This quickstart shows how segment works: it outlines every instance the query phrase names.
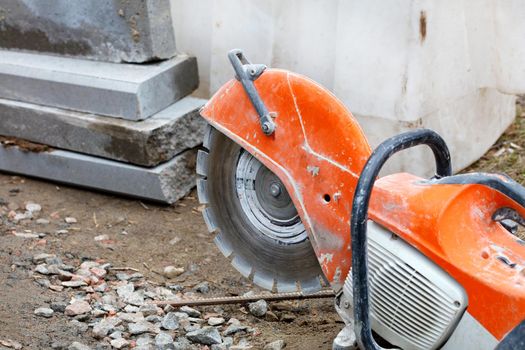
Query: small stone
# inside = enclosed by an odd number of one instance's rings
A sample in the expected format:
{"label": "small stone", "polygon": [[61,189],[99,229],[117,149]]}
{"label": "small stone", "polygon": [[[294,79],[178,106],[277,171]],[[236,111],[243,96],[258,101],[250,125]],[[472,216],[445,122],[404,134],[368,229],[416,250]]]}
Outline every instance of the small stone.
{"label": "small stone", "polygon": [[174,330],[178,328],[179,326],[178,318],[175,312],[168,312],[170,313],[166,314],[161,323],[161,328],[168,330]]}
{"label": "small stone", "polygon": [[26,204],[25,209],[30,212],[32,213],[36,213],[40,212],[42,208],[41,207],[39,204],[30,202]]}
{"label": "small stone", "polygon": [[35,315],[43,317],[48,318],[52,317],[54,312],[51,308],[41,307],[42,308],[37,308],[34,312]]}
{"label": "small stone", "polygon": [[192,349],[192,345],[188,339],[184,337],[178,337],[174,343],[174,346],[176,350],[188,350]]}
{"label": "small stone", "polygon": [[123,337],[123,335],[122,331],[118,330],[117,330],[113,332],[108,336],[113,339],[118,339]]}
{"label": "small stone", "polygon": [[218,326],[224,324],[225,320],[224,318],[220,317],[210,317],[208,320],[208,324],[211,326]]}
{"label": "small stone", "polygon": [[117,279],[121,281],[128,281],[130,279],[130,275],[129,275],[125,273],[117,273],[116,276]]}
{"label": "small stone", "polygon": [[49,280],[45,279],[37,279],[36,282],[37,283],[41,286],[45,288],[50,288],[51,284]]}
{"label": "small stone", "polygon": [[140,308],[132,305],[130,305],[129,304],[125,306],[124,311],[127,313],[135,313],[139,312]]}
{"label": "small stone", "polygon": [[46,225],[50,223],[50,221],[46,219],[42,218],[40,218],[36,220],[36,223],[39,225]]}
{"label": "small stone", "polygon": [[106,276],[107,272],[106,270],[98,267],[93,267],[88,270],[92,273],[92,274],[99,278],[103,278]]}
{"label": "small stone", "polygon": [[156,315],[150,315],[145,318],[146,321],[154,323],[158,323],[162,322],[163,317]]}
{"label": "small stone", "polygon": [[68,348],[68,350],[91,350],[91,348],[90,347],[79,342],[73,342]]}
{"label": "small stone", "polygon": [[98,267],[99,265],[99,263],[95,261],[90,260],[86,260],[82,262],[80,266],[80,269],[88,270],[93,267]]}
{"label": "small stone", "polygon": [[221,336],[216,328],[212,327],[204,327],[204,328],[187,333],[186,336],[190,341],[206,345],[219,344],[222,342]]}
{"label": "small stone", "polygon": [[209,292],[210,287],[208,282],[204,282],[200,283],[194,287],[195,291],[199,292],[200,293],[205,294]]}
{"label": "small stone", "polygon": [[73,217],[67,217],[63,220],[68,224],[73,224],[77,223],[77,219]]}
{"label": "small stone", "polygon": [[106,234],[101,234],[103,235],[98,235],[94,237],[94,240],[97,241],[104,241],[109,240],[109,236]]}
{"label": "small stone", "polygon": [[62,230],[58,230],[57,229],[56,234],[61,235],[61,234],[65,234],[69,233],[69,231],[65,229],[60,229]]}
{"label": "small stone", "polygon": [[261,317],[265,315],[268,309],[268,305],[266,301],[261,299],[256,302],[252,303],[249,304],[248,307],[251,314],[257,317]]}
{"label": "small stone", "polygon": [[158,307],[156,305],[152,304],[147,304],[140,306],[139,311],[143,313],[144,316],[157,315],[158,311]]}
{"label": "small stone", "polygon": [[51,255],[53,256],[50,256],[45,259],[45,263],[48,265],[57,265],[57,268],[61,269],[60,268],[60,266],[58,266],[63,264],[61,259],[58,257]]}
{"label": "small stone", "polygon": [[184,289],[185,288],[181,285],[176,284],[172,285],[168,285],[168,288],[177,292],[183,291]]}
{"label": "small stone", "polygon": [[241,324],[239,320],[235,318],[232,317],[232,319],[231,317],[227,323],[228,324],[235,325],[239,325]]}
{"label": "small stone", "polygon": [[173,340],[172,336],[166,333],[160,332],[155,338],[155,343],[156,349],[161,350],[174,350],[175,348],[174,343],[173,345]]}
{"label": "small stone", "polygon": [[164,276],[167,278],[173,278],[179,276],[183,273],[184,273],[184,268],[179,268],[172,266],[166,266],[163,271]]}
{"label": "small stone", "polygon": [[181,240],[181,238],[179,237],[175,237],[169,241],[170,246],[171,245],[174,245],[180,242]]}
{"label": "small stone", "polygon": [[130,296],[134,291],[134,285],[129,283],[128,283],[117,288],[117,294],[119,297],[123,299]]}
{"label": "small stone", "polygon": [[142,293],[138,292],[133,292],[128,296],[122,299],[125,303],[130,304],[136,306],[140,306],[144,304],[144,297]]}
{"label": "small stone", "polygon": [[226,336],[228,336],[241,332],[245,332],[248,328],[247,326],[231,324],[224,332],[225,337]]}
{"label": "small stone", "polygon": [[59,285],[49,285],[49,287],[48,288],[54,291],[59,292],[63,290],[64,288],[63,286]]}
{"label": "small stone", "polygon": [[186,313],[188,316],[193,317],[200,317],[202,313],[197,310],[188,306],[182,306],[180,309],[180,311]]}
{"label": "small stone", "polygon": [[100,293],[107,292],[105,291],[109,288],[108,287],[106,283],[102,283],[98,285],[94,288],[95,293],[96,292],[102,292]]}
{"label": "small stone", "polygon": [[286,345],[285,341],[280,339],[272,342],[265,345],[263,349],[266,350],[280,350],[284,349]]}
{"label": "small stone", "polygon": [[129,323],[139,323],[143,321],[144,321],[144,317],[142,313],[138,312],[136,313],[118,313],[117,316],[122,320]]}
{"label": "small stone", "polygon": [[68,316],[75,316],[85,314],[91,311],[92,309],[90,305],[85,301],[76,301],[71,304],[67,306],[64,313]]}
{"label": "small stone", "polygon": [[61,283],[62,286],[72,288],[76,288],[84,286],[87,286],[87,283],[82,280],[75,280],[71,281],[65,281]]}
{"label": "small stone", "polygon": [[[22,344],[19,343],[19,342],[9,339],[4,340],[0,339],[0,345],[12,349],[19,350],[23,348]],[[1,349],[6,349],[4,348],[0,348]]]}
{"label": "small stone", "polygon": [[75,319],[74,318],[71,322],[71,324],[75,326],[77,329],[79,333],[83,333],[87,332],[89,328],[88,324],[79,321]]}
{"label": "small stone", "polygon": [[104,319],[97,323],[93,326],[93,333],[96,338],[101,339],[108,335],[108,334],[114,330],[116,326],[120,325],[122,321],[119,318],[115,317],[110,317],[105,319]]}
{"label": "small stone", "polygon": [[91,315],[96,318],[101,317],[106,315],[106,311],[102,310],[97,308],[98,309],[94,309],[91,311]]}
{"label": "small stone", "polygon": [[32,258],[33,263],[38,264],[40,264],[49,258],[54,258],[57,256],[53,254],[41,253],[36,255]]}
{"label": "small stone", "polygon": [[64,313],[67,306],[67,303],[63,302],[54,302],[50,304],[50,308],[55,312],[62,313]]}
{"label": "small stone", "polygon": [[110,341],[111,346],[117,349],[122,349],[128,347],[130,343],[129,342],[129,341],[123,338],[117,338],[119,339],[114,339]]}
{"label": "small stone", "polygon": [[61,274],[61,270],[59,269],[57,265],[49,265],[47,266],[48,274],[53,275],[57,275]]}
{"label": "small stone", "polygon": [[145,347],[151,345],[152,343],[152,338],[148,335],[144,335],[136,339],[136,344],[137,346],[141,346]]}
{"label": "small stone", "polygon": [[135,335],[136,335],[144,333],[149,332],[151,325],[150,323],[143,321],[144,322],[133,323],[129,323],[128,326],[128,330],[130,334]]}
{"label": "small stone", "polygon": [[40,264],[35,267],[35,271],[39,273],[44,275],[48,275],[49,273],[49,272],[45,264]]}

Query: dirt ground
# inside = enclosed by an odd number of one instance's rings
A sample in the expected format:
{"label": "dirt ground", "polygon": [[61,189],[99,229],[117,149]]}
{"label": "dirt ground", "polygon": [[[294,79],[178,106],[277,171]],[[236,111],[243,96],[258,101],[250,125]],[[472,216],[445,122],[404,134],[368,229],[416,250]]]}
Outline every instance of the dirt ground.
{"label": "dirt ground", "polygon": [[[259,290],[237,273],[217,249],[206,229],[194,193],[173,206],[161,206],[31,179],[7,175],[0,175],[0,201],[8,203],[11,208],[18,206],[22,208],[26,202],[35,202],[42,206],[40,217],[51,221],[46,225],[39,225],[33,220],[26,220],[25,224],[8,225],[4,219],[0,234],[0,339],[12,339],[31,349],[47,349],[55,342],[70,343],[76,340],[95,345],[94,339],[78,334],[65,315],[61,315],[46,319],[33,315],[33,310],[46,303],[68,299],[73,292],[55,292],[37,285],[31,275],[27,265],[32,256],[41,252],[73,257],[69,260],[72,264],[86,258],[106,260],[116,267],[132,267],[144,274],[147,279],[162,285],[177,283],[189,288],[203,281],[210,282],[210,292],[206,296],[238,295],[253,290]],[[296,318],[290,322],[270,321],[246,314],[242,305],[224,306],[228,314],[259,330],[261,334],[249,340],[256,350],[266,343],[278,339],[285,340],[289,349],[330,349],[332,340],[343,325],[335,313],[332,299],[324,299],[289,303],[290,311]],[[168,265],[183,267],[189,272],[176,279],[168,280],[153,271],[162,271]],[[36,233],[47,233],[43,240],[16,237],[13,232],[30,232]],[[93,238],[106,233],[112,242],[99,243]],[[79,221],[75,224],[65,224],[64,217],[74,217]],[[280,305],[271,308],[277,313],[289,311],[278,310]],[[68,233],[55,233],[66,228]],[[213,307],[199,309],[205,311]]]}
{"label": "dirt ground", "polygon": [[[0,340],[13,339],[28,349],[45,349],[56,343],[68,344],[76,340],[92,345],[97,342],[86,333],[79,333],[65,315],[60,315],[45,319],[34,315],[33,310],[45,303],[68,300],[74,292],[68,291],[55,292],[35,284],[29,264],[31,257],[40,252],[57,254],[71,263],[77,263],[88,258],[110,262],[116,267],[131,267],[141,272],[149,280],[161,285],[177,283],[189,288],[203,281],[209,281],[211,289],[207,296],[239,295],[249,291],[259,290],[238,274],[216,248],[203,222],[194,193],[173,206],[162,206],[16,176],[0,174],[0,207],[8,208],[0,215]],[[331,298],[269,305],[276,314],[288,312],[294,315],[285,322],[257,318],[247,313],[243,305],[223,306],[228,315],[260,330],[249,340],[256,350],[272,340],[284,339],[288,349],[330,349],[332,340],[343,325],[336,313]],[[525,165],[523,161],[525,142],[525,115],[519,105],[518,116],[515,123],[482,159],[467,170],[472,171],[486,170],[509,173],[523,184],[525,180]],[[49,224],[40,225],[34,220],[24,220],[17,225],[7,221],[7,211],[23,207],[27,202],[35,202],[43,207],[39,217],[49,220]],[[169,281],[157,272],[168,265],[183,267],[189,272]],[[43,239],[28,239],[15,236],[13,232],[46,233]],[[95,241],[94,236],[109,235],[109,241]],[[65,224],[64,217],[75,217],[78,223]],[[66,228],[68,233],[56,233]],[[204,311],[214,308],[199,308]]]}

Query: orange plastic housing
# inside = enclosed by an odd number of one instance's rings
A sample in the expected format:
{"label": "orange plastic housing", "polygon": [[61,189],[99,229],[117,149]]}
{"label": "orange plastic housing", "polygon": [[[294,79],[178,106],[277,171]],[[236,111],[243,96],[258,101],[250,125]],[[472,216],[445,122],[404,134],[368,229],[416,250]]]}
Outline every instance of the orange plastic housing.
{"label": "orange plastic housing", "polygon": [[[324,273],[335,290],[340,289],[350,269],[351,261],[349,222],[353,196],[358,177],[371,152],[362,130],[345,106],[328,91],[305,77],[285,71],[268,69],[254,83],[269,111],[276,113],[276,131],[269,137],[261,131],[258,115],[239,82],[231,80],[220,89],[201,111],[202,116],[212,125],[251,153],[276,174],[284,183],[304,223]],[[427,185],[419,178],[409,174],[396,174],[379,179],[376,183],[370,204],[369,217],[397,234],[443,268],[465,288],[469,298],[468,312],[499,340],[525,317],[525,247],[499,224],[492,221],[491,217],[495,210],[506,205],[515,208],[525,215],[525,211],[507,197],[491,189],[478,185]],[[502,255],[517,265],[513,268],[495,258]]]}

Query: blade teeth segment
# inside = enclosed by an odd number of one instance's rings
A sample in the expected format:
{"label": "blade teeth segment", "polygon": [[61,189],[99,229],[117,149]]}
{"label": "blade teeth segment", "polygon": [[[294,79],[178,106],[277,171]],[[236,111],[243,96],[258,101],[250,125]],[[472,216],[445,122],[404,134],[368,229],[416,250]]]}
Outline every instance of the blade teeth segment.
{"label": "blade teeth segment", "polygon": [[242,258],[239,256],[235,256],[231,263],[237,271],[238,270],[244,277],[249,278],[250,275],[252,271],[252,266]]}
{"label": "blade teeth segment", "polygon": [[215,243],[223,255],[228,258],[232,255],[233,251],[233,249],[229,243],[224,239],[223,234],[222,232],[218,232],[220,233],[215,236],[214,241]]}
{"label": "blade teeth segment", "polygon": [[207,176],[208,172],[208,153],[202,150],[198,150],[197,156],[196,173],[202,176]]}
{"label": "blade teeth segment", "polygon": [[301,291],[305,294],[311,294],[317,292],[322,289],[322,286],[320,280],[320,276],[315,276],[314,278],[307,280],[300,281],[301,289]]}
{"label": "blade teeth segment", "polygon": [[256,271],[253,278],[253,282],[260,287],[272,291],[273,289],[275,280],[271,276]]}
{"label": "blade teeth segment", "polygon": [[207,180],[205,179],[197,179],[196,186],[197,184],[197,192],[200,205],[201,204],[208,204],[209,202],[208,194],[207,189]]}
{"label": "blade teeth segment", "polygon": [[296,281],[290,280],[284,280],[277,279],[276,284],[276,288],[279,293],[286,292],[294,292],[298,291]]}
{"label": "blade teeth segment", "polygon": [[206,224],[207,228],[210,233],[216,232],[218,229],[213,213],[209,207],[208,207],[203,210],[203,217]]}
{"label": "blade teeth segment", "polygon": [[213,128],[210,124],[207,124],[207,125],[204,132],[203,141],[203,146],[207,149],[209,150],[210,149],[211,139]]}

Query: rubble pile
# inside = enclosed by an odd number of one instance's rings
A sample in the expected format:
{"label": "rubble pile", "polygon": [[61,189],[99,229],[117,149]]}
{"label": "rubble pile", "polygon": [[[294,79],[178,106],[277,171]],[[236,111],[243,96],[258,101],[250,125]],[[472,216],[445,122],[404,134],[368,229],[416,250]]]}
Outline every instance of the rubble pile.
{"label": "rubble pile", "polygon": [[[253,348],[249,340],[258,335],[257,329],[242,324],[238,319],[229,316],[218,306],[211,312],[203,313],[196,309],[186,306],[175,308],[170,305],[159,307],[152,301],[169,300],[178,300],[208,291],[208,283],[202,283],[186,293],[181,285],[160,286],[147,281],[141,273],[114,269],[110,263],[89,260],[83,261],[77,266],[66,263],[59,257],[53,254],[40,253],[33,256],[33,276],[36,283],[43,287],[58,292],[67,292],[68,298],[62,301],[40,306],[34,310],[34,314],[42,318],[67,317],[82,335],[94,337],[93,341],[83,343],[77,342],[70,344],[52,344],[57,348],[80,349],[90,349],[89,343],[96,343],[96,349],[122,349],[126,348],[141,349],[202,349],[219,350],[226,349],[237,350]],[[254,316],[263,317],[268,307],[264,300],[249,305],[249,310]],[[285,343],[277,341],[266,345],[270,349],[283,348]]]}

